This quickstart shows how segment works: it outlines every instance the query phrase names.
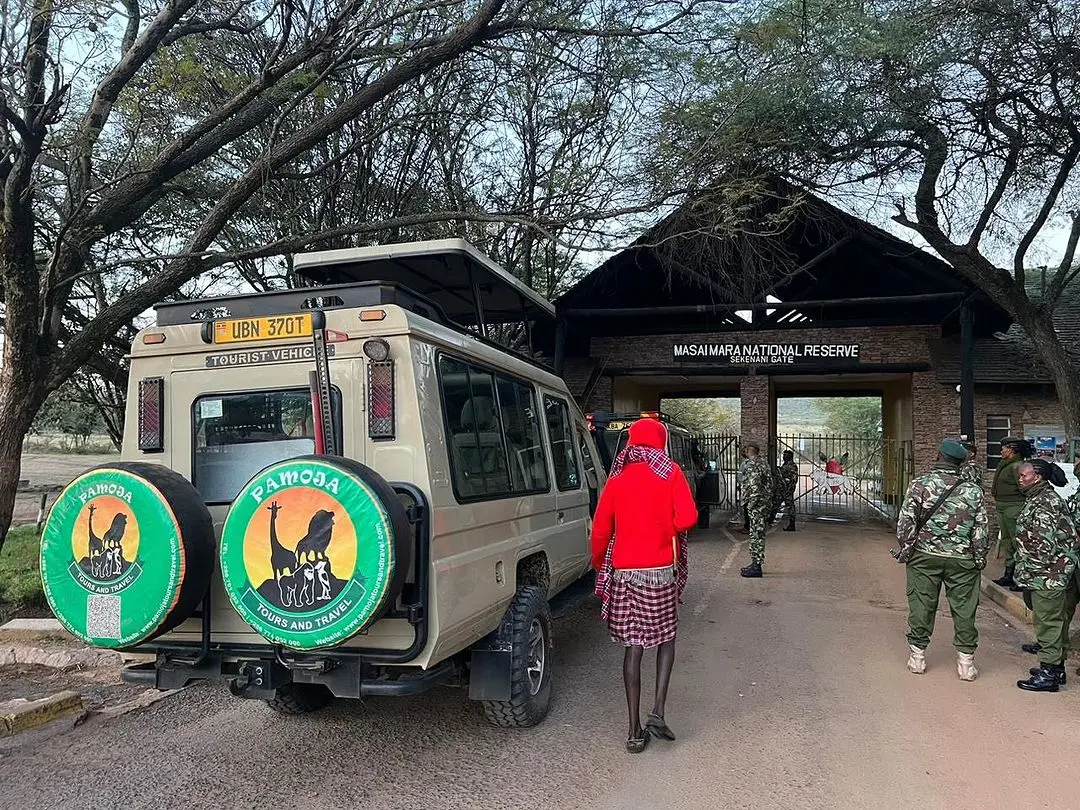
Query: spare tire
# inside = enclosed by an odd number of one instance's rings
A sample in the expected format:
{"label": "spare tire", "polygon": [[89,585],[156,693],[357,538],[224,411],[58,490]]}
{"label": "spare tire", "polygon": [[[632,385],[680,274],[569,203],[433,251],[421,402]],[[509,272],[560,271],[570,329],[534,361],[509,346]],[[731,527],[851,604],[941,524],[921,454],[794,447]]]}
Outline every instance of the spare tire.
{"label": "spare tire", "polygon": [[298,457],[270,465],[254,477],[236,496],[221,533],[220,558],[224,587],[235,609],[248,624],[269,641],[297,650],[313,650],[338,645],[371,625],[392,606],[403,588],[411,560],[411,527],[398,495],[379,474],[357,461],[326,455]]}
{"label": "spare tire", "polygon": [[192,615],[207,592],[216,559],[212,518],[195,487],[181,475],[161,465],[120,461],[95,467],[66,485],[50,511],[40,542],[40,571],[46,598],[55,616],[68,631],[90,645],[109,648],[132,647],[171,630]]}

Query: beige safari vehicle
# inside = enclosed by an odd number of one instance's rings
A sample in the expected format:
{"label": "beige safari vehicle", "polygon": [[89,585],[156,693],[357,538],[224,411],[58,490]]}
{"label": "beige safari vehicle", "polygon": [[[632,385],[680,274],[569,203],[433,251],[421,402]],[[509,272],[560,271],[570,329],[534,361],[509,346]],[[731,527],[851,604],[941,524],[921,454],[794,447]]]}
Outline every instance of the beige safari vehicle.
{"label": "beige safari vehicle", "polygon": [[312,286],[300,289],[157,305],[157,324],[140,332],[133,345],[122,462],[94,469],[65,489],[48,520],[42,550],[43,579],[57,618],[90,644],[156,655],[125,670],[125,679],[169,690],[200,679],[225,680],[235,696],[262,699],[285,714],[314,710],[336,696],[411,695],[441,684],[462,685],[496,726],[531,726],[545,718],[552,694],[552,613],[591,593],[590,522],[605,475],[587,425],[562,380],[540,362],[497,342],[508,336],[527,346],[532,324],[555,315],[549,303],[461,240],[442,241],[298,254],[293,266]]}

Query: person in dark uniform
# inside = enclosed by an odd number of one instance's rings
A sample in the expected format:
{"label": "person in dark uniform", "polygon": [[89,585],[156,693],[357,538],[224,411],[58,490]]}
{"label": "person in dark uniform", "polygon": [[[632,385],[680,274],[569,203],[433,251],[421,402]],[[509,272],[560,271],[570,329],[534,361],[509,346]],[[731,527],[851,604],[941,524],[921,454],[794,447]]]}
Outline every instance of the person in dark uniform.
{"label": "person in dark uniform", "polygon": [[1023,590],[1014,581],[1016,562],[1016,520],[1026,501],[1020,487],[1018,472],[1022,462],[1032,456],[1031,446],[1025,439],[1014,436],[1007,436],[1001,440],[1001,461],[996,469],[991,488],[997,514],[999,531],[998,554],[1004,553],[1005,559],[1003,576],[993,582],[1016,592]]}

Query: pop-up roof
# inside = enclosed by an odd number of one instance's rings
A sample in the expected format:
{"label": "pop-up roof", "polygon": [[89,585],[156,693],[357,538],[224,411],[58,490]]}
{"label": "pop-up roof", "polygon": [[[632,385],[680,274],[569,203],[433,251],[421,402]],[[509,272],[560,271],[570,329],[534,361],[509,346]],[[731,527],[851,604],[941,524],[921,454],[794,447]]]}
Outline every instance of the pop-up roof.
{"label": "pop-up roof", "polygon": [[554,320],[555,312],[553,305],[462,239],[446,239],[304,253],[295,255],[294,266],[298,274],[320,285],[360,282],[382,282],[406,287],[438,304],[449,319],[463,326],[472,326],[545,320]]}

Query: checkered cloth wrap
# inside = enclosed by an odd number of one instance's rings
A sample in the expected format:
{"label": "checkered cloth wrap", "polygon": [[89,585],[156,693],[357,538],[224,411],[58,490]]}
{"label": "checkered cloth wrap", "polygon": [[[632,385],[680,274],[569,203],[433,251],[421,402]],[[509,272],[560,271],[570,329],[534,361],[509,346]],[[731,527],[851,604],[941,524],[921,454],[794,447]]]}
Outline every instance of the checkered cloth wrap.
{"label": "checkered cloth wrap", "polygon": [[[677,609],[688,579],[688,541],[685,532],[677,536],[676,565],[672,568],[626,571],[615,571],[612,562],[614,539],[608,544],[603,564],[597,575],[595,591],[601,602],[601,620],[606,621],[613,641],[624,646],[639,646],[650,648],[675,638],[678,624]],[[640,446],[632,446],[624,449],[613,462],[609,479],[619,475],[627,463],[646,463],[658,477],[667,480],[675,469],[674,462],[661,450]]]}

